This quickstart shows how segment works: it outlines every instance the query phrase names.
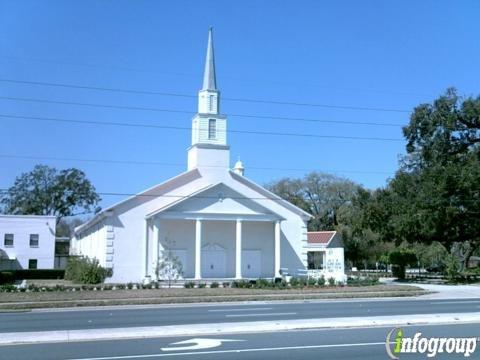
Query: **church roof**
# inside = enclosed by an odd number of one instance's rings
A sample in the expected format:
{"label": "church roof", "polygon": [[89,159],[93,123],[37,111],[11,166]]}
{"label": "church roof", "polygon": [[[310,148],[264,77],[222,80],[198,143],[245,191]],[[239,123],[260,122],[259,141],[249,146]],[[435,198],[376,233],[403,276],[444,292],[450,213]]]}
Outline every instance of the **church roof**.
{"label": "church roof", "polygon": [[217,90],[216,82],[215,67],[213,40],[212,28],[210,28],[209,31],[207,50],[205,66],[203,84],[202,90]]}

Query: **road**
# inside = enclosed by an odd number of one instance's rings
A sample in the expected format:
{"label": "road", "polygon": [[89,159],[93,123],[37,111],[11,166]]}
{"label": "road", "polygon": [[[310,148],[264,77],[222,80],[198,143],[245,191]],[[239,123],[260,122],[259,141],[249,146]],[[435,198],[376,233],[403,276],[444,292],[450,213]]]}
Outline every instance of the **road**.
{"label": "road", "polygon": [[288,302],[194,305],[182,306],[165,306],[117,308],[104,309],[100,307],[94,310],[44,311],[39,311],[20,313],[0,313],[0,333],[11,332],[65,330],[109,328],[141,327],[171,325],[244,322],[264,320],[278,320],[347,317],[361,317],[418,314],[442,314],[480,312],[480,298],[476,299],[418,300],[405,299],[373,300]]}
{"label": "road", "polygon": [[[382,360],[387,359],[385,344],[386,337],[391,328],[387,327],[375,328],[333,329],[296,331],[232,335],[212,336],[200,337],[214,342],[219,339],[232,340],[213,347],[194,350],[173,350],[171,349],[190,345],[176,343],[192,339],[188,337],[167,337],[151,339],[40,344],[36,345],[6,346],[0,348],[0,358],[5,359],[100,359],[104,360],[123,359],[161,359],[165,358],[180,359],[243,359],[286,359],[290,360],[303,359],[329,359],[344,360],[349,359]],[[424,337],[480,337],[480,324],[462,324],[462,325],[416,326],[403,327],[406,336],[412,337],[418,330]],[[401,359],[427,359],[426,354],[421,355],[401,354]],[[443,356],[437,356],[438,359],[465,358],[461,354],[447,354]],[[470,356],[471,359],[480,359],[480,342],[477,351]]]}

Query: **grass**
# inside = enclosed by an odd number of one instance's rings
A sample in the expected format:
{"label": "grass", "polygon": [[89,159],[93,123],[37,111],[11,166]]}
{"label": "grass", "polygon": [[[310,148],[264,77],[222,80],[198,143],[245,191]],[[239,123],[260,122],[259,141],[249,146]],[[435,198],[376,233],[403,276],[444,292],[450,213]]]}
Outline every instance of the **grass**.
{"label": "grass", "polygon": [[425,294],[425,291],[417,287],[406,285],[389,286],[385,285],[376,285],[374,286],[305,288],[301,289],[285,289],[281,290],[271,289],[216,288],[198,288],[194,289],[178,288],[148,289],[139,290],[91,291],[61,292],[28,292],[0,293],[0,311],[5,310],[43,308],[112,305],[151,304],[187,303],[200,302],[274,300],[295,300],[318,299],[374,297],[401,296],[411,296]]}

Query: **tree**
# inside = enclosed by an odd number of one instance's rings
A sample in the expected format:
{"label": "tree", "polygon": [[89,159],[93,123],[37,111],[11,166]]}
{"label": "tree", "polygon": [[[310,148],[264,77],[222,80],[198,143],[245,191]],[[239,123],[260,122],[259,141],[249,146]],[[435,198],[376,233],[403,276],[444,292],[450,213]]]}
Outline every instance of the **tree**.
{"label": "tree", "polygon": [[161,280],[166,280],[170,289],[172,282],[182,278],[183,274],[183,266],[179,258],[170,249],[166,249],[161,251],[162,255],[160,260],[157,266],[156,271],[157,278]]}
{"label": "tree", "polygon": [[380,233],[383,239],[391,239],[398,243],[404,241],[430,244],[437,241],[456,256],[460,264],[460,270],[464,269],[472,253],[480,247],[480,223],[478,219],[480,212],[480,97],[462,100],[453,89],[449,89],[445,94],[431,104],[423,104],[415,108],[408,125],[403,130],[407,143],[407,156],[403,159],[400,169],[385,189],[376,191],[369,209],[370,214],[369,225]]}
{"label": "tree", "polygon": [[269,190],[315,216],[308,224],[309,230],[336,230],[340,232],[344,241],[346,259],[354,266],[360,266],[365,267],[369,264],[378,262],[383,254],[387,254],[390,245],[379,242],[379,235],[364,225],[363,219],[365,205],[370,201],[371,193],[360,186],[347,179],[329,174],[313,172],[300,179],[284,178],[266,185]]}
{"label": "tree", "polygon": [[93,186],[82,171],[74,168],[59,170],[43,165],[36,165],[32,171],[24,173],[17,177],[13,185],[2,198],[1,202],[4,206],[4,212],[12,214],[20,214],[53,215],[57,217],[57,223],[64,217],[88,213],[93,211],[97,212],[100,210],[97,206],[100,199]]}
{"label": "tree", "polygon": [[317,172],[312,172],[301,179],[296,179],[284,178],[266,185],[268,189],[279,196],[315,216],[309,223],[309,230],[334,230],[337,225],[339,225],[337,217],[341,208],[349,205],[360,187],[360,186],[347,179],[329,174]]}

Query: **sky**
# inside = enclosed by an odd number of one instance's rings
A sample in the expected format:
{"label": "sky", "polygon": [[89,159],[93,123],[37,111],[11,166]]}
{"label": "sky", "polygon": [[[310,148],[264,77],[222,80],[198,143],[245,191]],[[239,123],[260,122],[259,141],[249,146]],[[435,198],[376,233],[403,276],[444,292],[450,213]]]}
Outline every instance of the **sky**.
{"label": "sky", "polygon": [[[478,96],[480,92],[480,1],[403,0],[399,1],[227,1],[106,1],[18,1],[0,0],[0,189],[10,187],[18,175],[41,163],[60,169],[74,167],[83,170],[99,193],[136,193],[185,171],[191,123],[197,104],[196,95],[202,83],[208,28],[213,26],[218,87],[222,97],[221,111],[228,116],[228,130],[262,132],[266,134],[228,133],[232,165],[239,158],[244,162],[248,178],[263,184],[285,177],[298,178],[311,171],[323,171],[348,178],[370,189],[384,186],[397,168],[405,147],[401,131],[415,106],[432,101],[453,85],[462,96]],[[119,126],[52,121],[48,119],[155,125],[176,129]],[[102,195],[102,208],[121,200],[124,196]],[[74,85],[78,88],[33,84],[29,82]],[[91,87],[132,91],[100,91]],[[299,136],[267,134],[273,132],[303,135]]]}

